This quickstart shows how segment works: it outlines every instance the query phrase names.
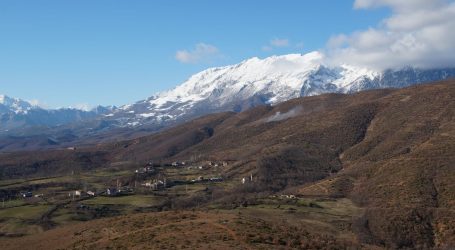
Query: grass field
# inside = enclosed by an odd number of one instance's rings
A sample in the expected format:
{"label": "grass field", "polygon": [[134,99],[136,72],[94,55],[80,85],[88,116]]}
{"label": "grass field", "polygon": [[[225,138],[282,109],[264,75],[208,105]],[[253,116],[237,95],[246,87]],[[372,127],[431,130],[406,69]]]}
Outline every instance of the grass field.
{"label": "grass field", "polygon": [[[239,184],[237,180],[233,181],[198,183],[172,186],[163,190],[154,191],[138,188],[135,194],[115,197],[99,196],[82,200],[73,200],[68,197],[67,193],[82,183],[92,189],[103,190],[118,178],[129,178],[135,175],[132,170],[110,170],[102,169],[81,174],[28,180],[13,180],[0,182],[10,189],[23,190],[35,185],[34,194],[43,193],[48,205],[40,198],[33,198],[29,200],[18,199],[5,202],[5,208],[0,209],[0,234],[9,235],[32,235],[46,230],[40,221],[42,216],[54,206],[62,204],[46,219],[58,229],[67,226],[73,227],[82,221],[89,221],[99,218],[117,216],[127,216],[132,215],[138,211],[154,211],[156,207],[172,205],[163,205],[171,197],[178,197],[182,198],[200,195],[204,195],[207,190],[215,186],[222,189],[229,189]],[[277,243],[280,238],[289,237],[279,229],[269,225],[285,224],[287,231],[289,226],[301,228],[298,230],[312,230],[317,233],[324,232],[350,239],[352,235],[349,230],[349,222],[352,217],[361,212],[349,199],[329,200],[321,200],[309,198],[287,199],[274,196],[261,199],[257,199],[255,205],[233,209],[226,209],[220,208],[213,204],[203,209],[208,209],[209,213],[223,213],[219,218],[214,214],[209,215],[211,219],[207,222],[204,214],[193,224],[182,223],[178,220],[171,219],[163,221],[166,225],[162,228],[146,229],[156,233],[177,237],[175,233],[179,227],[194,231],[195,241],[190,241],[193,246],[208,246],[204,242],[209,238],[229,248],[243,246],[258,245],[264,247],[263,242],[268,242],[265,235],[270,233],[267,228],[257,231],[262,236],[254,237],[249,235],[248,230],[265,225],[276,230],[275,234],[284,234],[273,240]],[[207,178],[219,176],[216,170],[207,170],[178,168],[164,168],[162,173],[168,180],[187,180],[196,179],[200,176]],[[174,243],[160,236],[161,246]],[[177,240],[182,247],[189,241],[185,238]],[[233,222],[232,218],[240,216],[244,221]],[[224,218],[231,218],[229,224],[224,224]],[[30,200],[35,200],[36,204],[32,204]],[[238,232],[239,236],[235,236],[234,231]],[[196,231],[202,234],[195,236]],[[140,225],[139,221],[133,225]],[[244,243],[235,242],[239,240]]]}
{"label": "grass field", "polygon": [[73,219],[74,219],[74,212],[69,209],[63,209],[65,208],[57,210],[54,214],[53,213],[52,220],[55,224],[56,223],[61,226],[62,225],[66,225],[70,224],[75,223]]}
{"label": "grass field", "polygon": [[1,203],[0,204],[0,210],[15,207],[22,206],[26,204],[25,200],[21,199],[15,199],[11,200],[8,200]]}
{"label": "grass field", "polygon": [[0,186],[6,186],[10,185],[14,183],[18,183],[26,181],[25,179],[10,179],[8,180],[0,180]]}
{"label": "grass field", "polygon": [[51,207],[48,205],[44,205],[40,204],[38,205],[29,205],[10,208],[0,210],[0,218],[3,219],[13,218],[20,219],[29,220],[38,219]]}
{"label": "grass field", "polygon": [[147,207],[154,206],[158,204],[162,201],[162,198],[160,197],[149,195],[129,195],[125,196],[111,197],[100,196],[87,200],[86,200],[81,203],[88,205],[126,205],[138,207]]}
{"label": "grass field", "polygon": [[43,231],[42,227],[38,223],[43,214],[44,214],[52,207],[48,205],[39,204],[35,205],[26,205],[4,209],[0,209],[0,234],[11,235],[21,235],[32,234],[37,233]]}

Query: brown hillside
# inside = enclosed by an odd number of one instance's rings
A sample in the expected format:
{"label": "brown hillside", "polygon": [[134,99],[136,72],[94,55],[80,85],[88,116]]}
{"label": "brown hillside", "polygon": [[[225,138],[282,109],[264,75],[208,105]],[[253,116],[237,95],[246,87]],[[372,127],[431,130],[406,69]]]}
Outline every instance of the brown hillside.
{"label": "brown hillside", "polygon": [[295,99],[272,107],[258,107],[239,114],[225,113],[206,116],[154,135],[133,140],[90,148],[79,149],[75,152],[54,151],[34,154],[18,153],[0,155],[0,177],[27,175],[42,175],[53,171],[58,172],[67,171],[68,167],[81,169],[107,166],[113,162],[129,161],[141,164],[151,161],[168,162],[175,160],[187,161],[193,158],[232,162],[222,173],[227,179],[239,181],[242,177],[252,174],[255,180],[252,188],[247,190],[235,189],[225,189],[223,197],[236,196],[251,192],[276,192],[285,190],[303,195],[322,195],[330,197],[347,197],[366,209],[365,213],[353,222],[353,228],[361,242],[389,248],[455,248],[455,82],[454,80],[396,90],[373,90],[349,95],[333,94]]}

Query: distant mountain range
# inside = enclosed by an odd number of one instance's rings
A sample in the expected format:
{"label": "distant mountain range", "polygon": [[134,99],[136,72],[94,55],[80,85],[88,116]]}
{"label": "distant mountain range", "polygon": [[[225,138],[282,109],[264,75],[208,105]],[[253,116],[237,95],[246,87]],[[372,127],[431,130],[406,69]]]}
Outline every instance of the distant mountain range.
{"label": "distant mountain range", "polygon": [[45,109],[18,98],[12,98],[5,95],[0,95],[0,133],[8,133],[8,131],[19,131],[17,130],[33,127],[53,127],[87,120],[95,118],[113,111],[113,108],[99,106],[89,111],[72,108],[49,109]]}
{"label": "distant mountain range", "polygon": [[[331,66],[324,64],[324,55],[318,51],[305,54],[291,54],[260,59],[255,57],[234,65],[208,69],[191,76],[188,80],[171,90],[157,94],[145,100],[118,108],[112,107],[98,107],[90,111],[68,108],[50,110],[41,108],[22,100],[0,95],[0,135],[26,137],[31,134],[36,135],[42,133],[46,137],[55,137],[55,133],[64,138],[62,142],[71,142],[89,136],[93,139],[97,136],[117,130],[128,131],[122,138],[135,137],[131,130],[154,131],[211,113],[227,111],[240,112],[259,105],[274,105],[297,97],[318,95],[325,93],[352,93],[367,89],[400,88],[421,83],[441,80],[455,77],[455,68],[435,69],[417,69],[411,67],[378,71],[347,65]],[[5,146],[0,143],[0,150]],[[36,127],[43,128],[37,132]]]}

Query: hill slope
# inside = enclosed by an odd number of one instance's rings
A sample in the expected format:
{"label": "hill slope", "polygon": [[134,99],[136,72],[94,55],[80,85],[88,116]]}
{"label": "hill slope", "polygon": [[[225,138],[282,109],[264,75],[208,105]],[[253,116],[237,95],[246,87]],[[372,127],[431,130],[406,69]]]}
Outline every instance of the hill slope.
{"label": "hill slope", "polygon": [[307,196],[346,197],[365,209],[360,218],[352,221],[352,227],[361,242],[391,248],[449,248],[455,246],[455,185],[455,118],[455,81],[447,81],[432,84],[420,85],[398,90],[376,90],[347,95],[341,94],[332,94],[294,99],[275,106],[260,106],[241,113],[220,113],[200,118],[154,135],[133,140],[68,151],[50,151],[33,154],[15,153],[0,155],[0,178],[41,175],[68,171],[67,163],[71,162],[71,169],[88,169],[100,167],[109,167],[109,163],[129,161],[144,164],[150,161],[158,162],[183,161],[226,161],[231,164],[222,170],[224,178],[239,183],[242,177],[253,175],[253,184],[227,188],[217,200],[222,203],[260,193],[289,192]]}

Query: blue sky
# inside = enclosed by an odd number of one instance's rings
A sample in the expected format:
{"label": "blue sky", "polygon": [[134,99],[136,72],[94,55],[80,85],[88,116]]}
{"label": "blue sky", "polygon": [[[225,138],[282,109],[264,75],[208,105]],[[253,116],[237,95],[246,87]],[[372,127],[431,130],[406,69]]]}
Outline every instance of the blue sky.
{"label": "blue sky", "polygon": [[192,74],[209,67],[236,63],[253,56],[264,57],[276,54],[303,53],[324,48],[330,37],[339,34],[347,34],[377,26],[390,12],[388,8],[368,9],[353,9],[353,0],[323,0],[313,1],[291,0],[276,1],[268,0],[232,0],[226,1],[200,0],[187,1],[179,0],[128,0],[82,0],[74,1],[52,0],[0,0],[0,93],[28,100],[37,100],[49,107],[74,106],[83,104],[122,105],[143,99],[157,92],[168,89],[182,82]]}

